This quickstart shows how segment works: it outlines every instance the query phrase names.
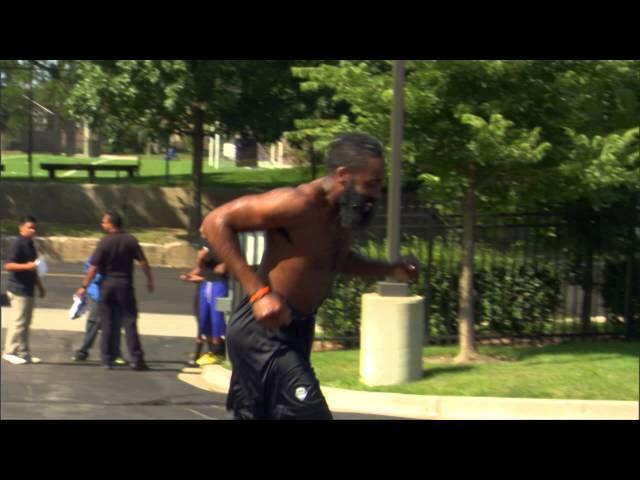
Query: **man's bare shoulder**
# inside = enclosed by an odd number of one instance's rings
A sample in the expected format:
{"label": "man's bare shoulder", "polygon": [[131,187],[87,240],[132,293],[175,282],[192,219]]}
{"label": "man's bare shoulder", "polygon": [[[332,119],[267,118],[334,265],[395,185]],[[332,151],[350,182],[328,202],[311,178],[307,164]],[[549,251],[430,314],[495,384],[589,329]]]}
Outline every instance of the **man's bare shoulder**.
{"label": "man's bare shoulder", "polygon": [[203,222],[207,225],[212,225],[221,221],[237,231],[243,231],[264,230],[282,228],[295,228],[317,218],[322,208],[322,196],[317,181],[295,187],[287,187],[277,188],[264,193],[243,196],[221,206],[212,212]]}
{"label": "man's bare shoulder", "polygon": [[319,188],[311,183],[306,183],[295,187],[283,187],[274,189],[261,195],[259,200],[269,202],[277,203],[285,206],[290,210],[306,211],[310,209],[313,209],[319,205]]}

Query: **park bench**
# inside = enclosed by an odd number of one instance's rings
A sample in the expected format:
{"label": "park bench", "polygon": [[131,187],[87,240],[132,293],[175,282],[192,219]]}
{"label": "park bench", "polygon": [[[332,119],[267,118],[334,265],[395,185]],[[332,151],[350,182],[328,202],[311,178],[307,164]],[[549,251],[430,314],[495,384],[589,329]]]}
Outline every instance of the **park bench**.
{"label": "park bench", "polygon": [[59,170],[83,170],[88,171],[90,180],[95,181],[95,171],[122,171],[127,172],[129,177],[132,178],[137,171],[138,173],[139,165],[109,165],[99,164],[101,165],[87,164],[51,163],[41,163],[40,166],[42,169],[47,170],[49,174],[49,178],[54,179],[55,177],[55,172]]}

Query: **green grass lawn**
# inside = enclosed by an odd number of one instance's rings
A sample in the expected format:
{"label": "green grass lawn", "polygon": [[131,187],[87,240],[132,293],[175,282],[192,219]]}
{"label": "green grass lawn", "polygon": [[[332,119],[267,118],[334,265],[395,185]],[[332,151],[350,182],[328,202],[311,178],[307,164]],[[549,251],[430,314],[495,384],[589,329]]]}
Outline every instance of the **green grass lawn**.
{"label": "green grass lawn", "polygon": [[[310,168],[298,167],[282,169],[256,168],[237,168],[233,161],[221,160],[219,170],[209,165],[206,157],[203,163],[203,185],[208,186],[215,186],[223,188],[249,188],[268,189],[288,185],[295,185],[311,180]],[[96,183],[122,183],[168,185],[185,185],[191,182],[192,165],[190,156],[183,154],[177,159],[168,162],[169,172],[169,183],[166,178],[166,163],[162,155],[140,156],[140,174],[131,179],[123,172],[96,172]],[[136,160],[108,160],[96,158],[76,157],[68,157],[60,155],[33,154],[33,179],[40,181],[49,181],[48,172],[40,168],[40,164],[48,162],[61,163],[94,163],[99,162],[112,165],[129,165],[136,164]],[[28,178],[28,162],[27,155],[23,153],[8,152],[2,154],[2,162],[5,166],[2,176],[2,180],[24,180]],[[72,183],[84,183],[88,181],[88,172],[84,171],[71,172],[59,171],[56,175],[56,181]]]}
{"label": "green grass lawn", "polygon": [[480,346],[480,353],[491,358],[486,362],[469,365],[454,365],[452,360],[457,351],[457,346],[430,346],[425,348],[424,374],[421,380],[401,385],[381,387],[367,387],[359,382],[359,350],[352,350],[312,353],[312,363],[322,385],[357,390],[382,391],[426,395],[518,397],[561,399],[598,399],[639,401],[639,364],[640,342],[616,342],[602,343],[583,342],[540,346]]}

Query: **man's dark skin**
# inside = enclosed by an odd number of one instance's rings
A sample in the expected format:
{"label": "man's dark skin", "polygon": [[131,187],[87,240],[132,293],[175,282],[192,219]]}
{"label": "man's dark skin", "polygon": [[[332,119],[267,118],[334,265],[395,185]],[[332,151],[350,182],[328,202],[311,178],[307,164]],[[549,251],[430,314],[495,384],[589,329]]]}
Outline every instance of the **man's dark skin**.
{"label": "man's dark skin", "polygon": [[[140,262],[140,265],[147,279],[147,289],[150,294],[154,291],[154,285],[153,278],[149,264],[146,262]],[[102,218],[101,228],[107,233],[114,233],[120,231],[111,222],[110,216],[105,214]],[[98,267],[94,265],[91,265],[86,274],[82,283],[84,285],[90,285],[97,272]],[[76,295],[81,297],[85,295],[86,289],[81,287],[76,291]]]}
{"label": "man's dark skin", "polygon": [[[294,188],[279,188],[263,194],[242,197],[217,208],[206,217],[202,225],[202,231],[221,259],[250,296],[264,286],[271,286],[271,292],[252,305],[256,321],[271,329],[276,329],[291,323],[290,306],[302,314],[313,314],[329,294],[337,273],[372,278],[392,277],[399,281],[414,281],[419,273],[415,259],[404,259],[392,264],[364,258],[351,250],[352,236],[350,228],[341,226],[339,199],[350,182],[356,191],[374,201],[380,201],[385,172],[383,159],[371,155],[363,168],[355,169],[339,166],[327,176]],[[261,265],[257,274],[248,265],[240,248],[236,232],[266,230],[266,246]]]}

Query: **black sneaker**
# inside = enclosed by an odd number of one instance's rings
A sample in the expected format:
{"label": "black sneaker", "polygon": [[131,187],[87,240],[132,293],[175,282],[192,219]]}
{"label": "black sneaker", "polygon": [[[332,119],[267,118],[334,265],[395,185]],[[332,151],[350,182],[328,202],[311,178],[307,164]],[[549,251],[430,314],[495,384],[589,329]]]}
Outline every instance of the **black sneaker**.
{"label": "black sneaker", "polygon": [[84,352],[78,351],[72,357],[72,361],[78,362],[79,361],[86,361],[88,357],[88,354]]}

